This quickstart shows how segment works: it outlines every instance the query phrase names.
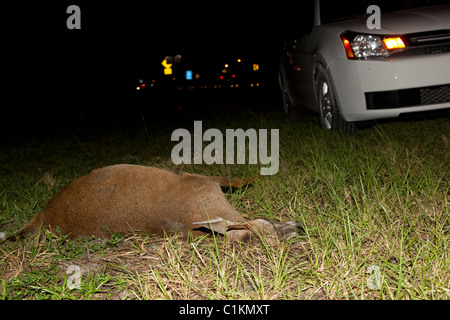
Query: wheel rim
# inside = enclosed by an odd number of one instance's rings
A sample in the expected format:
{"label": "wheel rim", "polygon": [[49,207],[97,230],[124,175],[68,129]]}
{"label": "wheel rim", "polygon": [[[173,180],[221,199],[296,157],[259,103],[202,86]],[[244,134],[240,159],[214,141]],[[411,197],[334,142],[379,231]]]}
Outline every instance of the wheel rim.
{"label": "wheel rim", "polygon": [[321,95],[320,99],[321,103],[321,113],[324,126],[328,129],[332,129],[332,108],[331,97],[328,84],[324,81],[321,86]]}

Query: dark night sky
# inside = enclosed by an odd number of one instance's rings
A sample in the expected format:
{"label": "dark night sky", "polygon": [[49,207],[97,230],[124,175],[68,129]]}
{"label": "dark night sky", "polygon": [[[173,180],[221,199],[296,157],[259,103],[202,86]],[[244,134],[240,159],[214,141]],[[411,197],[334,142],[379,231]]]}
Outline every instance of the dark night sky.
{"label": "dark night sky", "polygon": [[[33,2],[29,1],[6,7],[2,14],[6,17],[5,40],[6,62],[8,85],[5,91],[13,96],[13,106],[4,108],[15,116],[26,108],[32,108],[36,114],[36,104],[40,110],[62,109],[103,99],[114,101],[114,95],[123,83],[136,76],[145,76],[157,69],[162,72],[161,62],[166,55],[182,54],[191,63],[207,69],[232,57],[248,57],[256,60],[275,71],[283,40],[299,32],[305,23],[301,17],[305,10],[305,4],[300,1],[268,2],[255,1],[249,2],[229,1],[225,2],[159,1],[71,1]],[[67,7],[76,3],[81,9],[81,30],[70,30],[66,29]]]}
{"label": "dark night sky", "polygon": [[[262,57],[268,60],[275,59],[282,43],[282,39],[295,25],[301,26],[294,12],[301,10],[301,0],[296,6],[292,6],[292,0],[288,8],[282,6],[273,8],[274,4],[267,5],[260,2],[205,2],[198,4],[191,1],[171,2],[139,1],[141,2],[118,2],[111,5],[95,6],[80,4],[83,16],[82,34],[76,35],[63,27],[64,41],[66,47],[71,48],[76,41],[80,54],[99,55],[102,61],[118,64],[125,69],[124,72],[133,72],[154,64],[159,65],[162,56],[181,53],[206,64],[230,55],[245,55]],[[78,51],[73,50],[72,54]]]}
{"label": "dark night sky", "polygon": [[[296,28],[301,28],[303,22],[299,18],[303,8],[302,1],[288,2],[265,3],[258,1],[249,2],[229,1],[225,2],[161,1],[65,1],[54,1],[49,3],[28,5],[24,4],[17,5],[9,11],[13,15],[8,20],[8,33],[15,45],[11,47],[16,58],[23,55],[27,57],[24,65],[33,68],[34,59],[39,59],[47,64],[47,68],[59,71],[58,58],[74,64],[95,65],[99,68],[107,69],[113,64],[130,72],[142,67],[142,61],[136,57],[149,60],[147,65],[152,64],[153,57],[158,60],[168,54],[185,53],[205,61],[211,60],[232,54],[256,55],[270,59],[279,51],[283,37]],[[81,9],[81,30],[67,30],[66,25],[66,7],[71,4],[78,4]]]}

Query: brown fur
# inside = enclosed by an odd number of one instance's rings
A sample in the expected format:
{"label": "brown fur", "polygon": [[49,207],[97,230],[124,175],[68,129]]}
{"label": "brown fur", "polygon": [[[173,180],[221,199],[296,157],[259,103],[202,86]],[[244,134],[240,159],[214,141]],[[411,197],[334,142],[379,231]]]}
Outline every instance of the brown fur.
{"label": "brown fur", "polygon": [[239,187],[253,180],[231,179],[188,174],[179,175],[160,169],[143,166],[122,164],[101,168],[75,180],[57,192],[40,213],[19,231],[19,235],[36,232],[43,226],[53,231],[58,226],[62,234],[67,234],[71,237],[88,236],[108,237],[113,233],[124,233],[141,232],[161,235],[173,231],[186,237],[190,232],[195,236],[208,229],[221,234],[225,234],[233,239],[245,240],[253,233],[268,232],[282,238],[292,235],[293,230],[299,227],[298,222],[274,223],[260,219],[248,221],[229,204],[219,186]]}

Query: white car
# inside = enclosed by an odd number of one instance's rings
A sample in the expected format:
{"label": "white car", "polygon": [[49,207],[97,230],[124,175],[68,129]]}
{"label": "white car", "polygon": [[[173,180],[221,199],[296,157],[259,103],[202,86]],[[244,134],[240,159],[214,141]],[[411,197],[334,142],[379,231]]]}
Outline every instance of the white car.
{"label": "white car", "polygon": [[314,6],[309,13],[314,16],[314,23],[306,34],[285,45],[280,61],[279,81],[283,96],[284,111],[288,114],[295,107],[302,106],[318,112],[321,124],[327,129],[334,129],[347,132],[354,132],[358,122],[386,118],[393,118],[402,114],[450,108],[450,7],[447,0],[391,0],[387,1],[371,0],[346,0],[339,2],[332,0],[315,0]]}

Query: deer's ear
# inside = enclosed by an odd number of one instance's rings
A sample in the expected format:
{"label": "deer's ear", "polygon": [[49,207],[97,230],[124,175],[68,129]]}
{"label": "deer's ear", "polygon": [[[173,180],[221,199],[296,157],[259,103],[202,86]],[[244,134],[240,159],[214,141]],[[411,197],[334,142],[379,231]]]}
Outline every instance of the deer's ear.
{"label": "deer's ear", "polygon": [[216,218],[218,219],[214,219],[203,221],[197,222],[193,222],[193,225],[197,226],[197,228],[201,228],[202,227],[212,231],[219,234],[224,235],[227,231],[229,227],[234,225],[233,223],[229,221],[222,218]]}

